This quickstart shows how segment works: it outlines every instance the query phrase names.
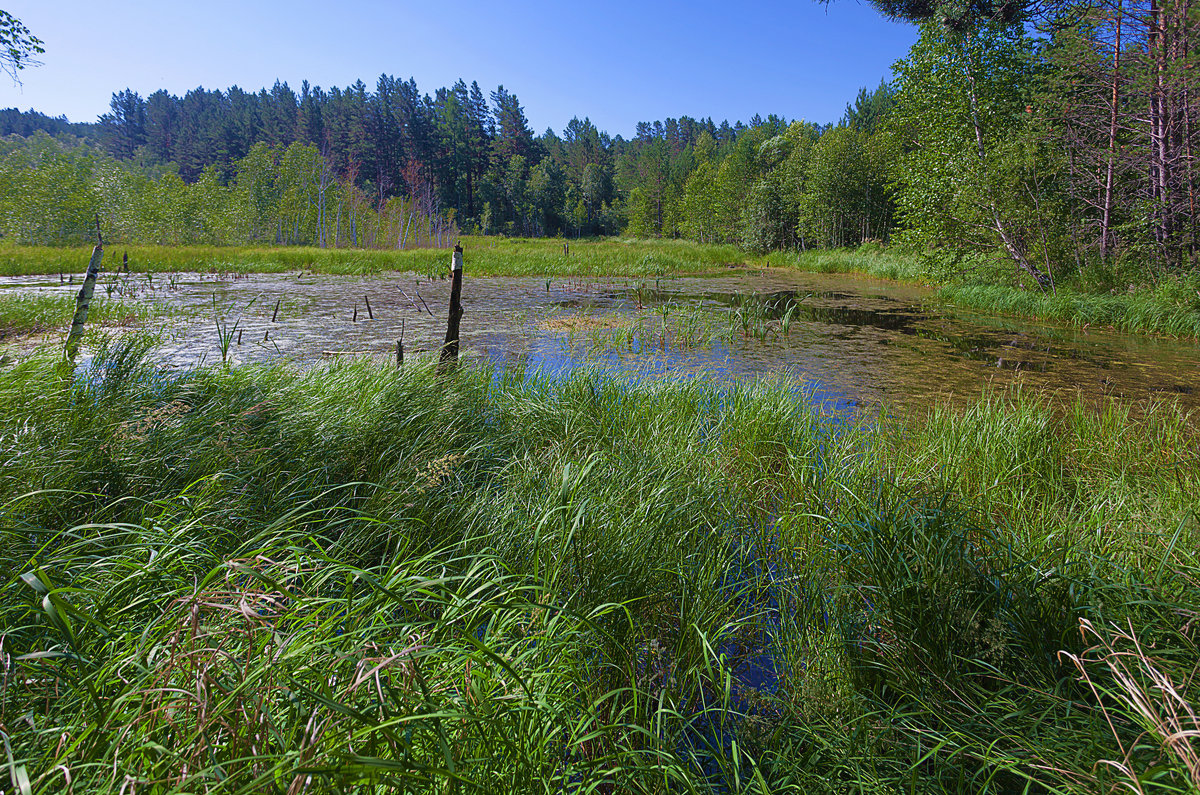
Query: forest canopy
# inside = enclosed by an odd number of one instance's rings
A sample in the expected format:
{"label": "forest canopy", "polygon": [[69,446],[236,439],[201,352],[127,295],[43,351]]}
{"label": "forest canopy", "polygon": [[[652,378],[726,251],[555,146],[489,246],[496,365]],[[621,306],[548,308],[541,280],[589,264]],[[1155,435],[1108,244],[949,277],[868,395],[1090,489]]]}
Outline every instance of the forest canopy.
{"label": "forest canopy", "polygon": [[526,236],[626,235],[734,243],[755,252],[851,246],[874,240],[910,246],[922,252],[935,281],[988,262],[1015,281],[1046,289],[1075,273],[1118,284],[1130,269],[1165,273],[1192,268],[1197,244],[1196,97],[1194,16],[1182,1],[1091,0],[1038,6],[981,0],[970,4],[879,0],[881,12],[920,25],[920,39],[879,86],[862,89],[834,124],[769,116],[733,123],[686,117],[639,123],[629,139],[601,131],[587,117],[535,134],[517,94],[501,85],[487,92],[475,81],[423,93],[414,81],[382,74],[371,88],[361,80],[343,89],[281,83],[255,91],[195,89],[179,97],[159,89],[145,98],[128,88],[113,94],[109,112],[92,125],[11,109],[0,114],[0,235],[21,243],[66,244],[86,239],[96,211],[119,238],[143,242],[256,243],[374,247],[438,244],[461,232]]}

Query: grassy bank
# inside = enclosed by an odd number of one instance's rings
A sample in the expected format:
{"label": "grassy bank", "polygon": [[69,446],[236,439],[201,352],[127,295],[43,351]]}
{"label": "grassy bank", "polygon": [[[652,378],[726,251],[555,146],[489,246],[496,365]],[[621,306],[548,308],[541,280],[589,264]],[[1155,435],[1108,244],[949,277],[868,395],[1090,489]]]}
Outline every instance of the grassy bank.
{"label": "grassy bank", "polygon": [[884,248],[876,245],[864,245],[856,249],[813,250],[800,253],[785,264],[807,272],[855,274],[865,275],[877,278],[918,283],[923,281],[922,263],[919,257]]}
{"label": "grassy bank", "polygon": [[[0,294],[0,343],[13,337],[57,331],[64,332],[69,326],[75,311],[75,301],[73,297],[43,295],[10,295]],[[88,323],[109,327],[136,325],[155,315],[155,308],[138,302],[113,299],[95,296],[89,308]]]}
{"label": "grassy bank", "polygon": [[[1166,712],[1197,701],[1188,691],[1177,704],[1153,688],[1158,674],[1183,689],[1196,658],[1198,433],[1194,421],[1169,405],[1060,409],[1022,393],[985,396],[972,410],[835,427],[785,388],[762,383],[725,390],[701,383],[630,382],[583,373],[558,382],[468,369],[444,378],[417,361],[402,371],[366,360],[315,368],[209,368],[177,376],[155,372],[132,340],[96,356],[95,369],[71,383],[57,381],[52,361],[34,358],[0,372],[0,677],[0,728],[11,747],[13,776],[33,792],[87,791],[617,791],[621,792],[1020,791],[1102,791],[1127,779],[1101,759],[1124,763],[1150,791],[1187,791],[1189,773]],[[1155,713],[1138,714],[1136,695],[1150,697]]]}
{"label": "grassy bank", "polygon": [[1156,333],[1183,337],[1200,338],[1200,293],[1190,300],[1175,295],[1173,291],[1146,290],[1132,293],[1087,293],[1065,288],[1053,293],[1036,292],[998,285],[952,285],[939,288],[938,297],[949,304],[982,311],[1064,322],[1078,326],[1110,327],[1120,331]]}
{"label": "grassy bank", "polygon": [[[1075,279],[1069,279],[1052,292],[1035,291],[1001,283],[1012,277],[1003,268],[989,266],[987,283],[973,283],[969,274],[953,282],[938,285],[936,299],[949,305],[977,311],[1055,321],[1080,326],[1108,327],[1129,333],[1151,333],[1200,338],[1200,275],[1164,277],[1154,284],[1122,286],[1122,290],[1099,289]],[[793,263],[798,269],[811,272],[846,273],[917,283],[938,283],[925,270],[921,257],[871,244],[859,248],[808,252],[797,255]]]}
{"label": "grassy bank", "polygon": [[[656,276],[715,272],[744,262],[747,257],[734,246],[697,244],[687,241],[653,241],[614,239],[592,239],[582,240],[467,237],[462,240],[467,267],[476,275],[535,276]],[[364,274],[391,271],[444,272],[449,263],[448,249],[375,250],[284,247],[158,247],[108,245],[105,266],[112,271],[127,253],[130,269],[139,272],[268,272],[305,271],[334,274]],[[86,267],[90,249],[0,246],[0,276],[82,272]]]}

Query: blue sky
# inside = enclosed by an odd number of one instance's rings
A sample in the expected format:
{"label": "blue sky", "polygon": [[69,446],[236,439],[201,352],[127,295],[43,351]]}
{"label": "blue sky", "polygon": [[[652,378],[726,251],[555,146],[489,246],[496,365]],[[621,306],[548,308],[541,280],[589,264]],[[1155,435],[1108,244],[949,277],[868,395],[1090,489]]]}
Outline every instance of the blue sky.
{"label": "blue sky", "polygon": [[490,2],[366,2],[359,0],[272,2],[213,0],[204,3],[140,0],[99,3],[80,0],[3,0],[2,7],[22,20],[46,45],[43,66],[24,71],[22,88],[0,81],[0,107],[19,107],[88,122],[107,110],[112,92],[129,87],[145,96],[161,87],[179,95],[194,87],[259,89],[281,79],[297,89],[303,79],[324,87],[348,85],[360,77],[371,89],[380,73],[415,79],[424,94],[459,79],[477,80],[486,93],[501,83],[520,98],[534,131],[561,130],[572,116],[590,116],[600,129],[630,137],[637,122],[687,115],[733,121],[771,113],[820,122],[835,121],[862,85],[874,87],[917,38],[915,28],[886,21],[866,3],[836,0],[826,7],[810,0],[740,4],[728,2]]}

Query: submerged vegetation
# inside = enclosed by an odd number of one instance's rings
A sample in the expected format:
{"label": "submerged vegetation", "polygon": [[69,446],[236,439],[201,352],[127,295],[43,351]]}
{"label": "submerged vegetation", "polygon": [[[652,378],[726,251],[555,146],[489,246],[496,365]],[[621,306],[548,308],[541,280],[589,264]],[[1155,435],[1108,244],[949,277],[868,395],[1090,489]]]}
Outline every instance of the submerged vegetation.
{"label": "submerged vegetation", "polygon": [[0,723],[17,791],[343,791],[356,787],[432,791],[812,792],[827,791],[1100,791],[1136,782],[1145,792],[1185,792],[1200,785],[1194,761],[1200,528],[1194,508],[1200,481],[1197,421],[1169,403],[1060,406],[1020,391],[985,395],[974,407],[853,423],[828,417],[782,384],[633,381],[584,371],[559,380],[466,368],[441,376],[426,362],[342,361],[304,371],[287,366],[158,371],[145,358],[146,343],[134,336],[99,350],[88,370],[62,382],[51,358],[34,357],[0,371],[0,678]]}

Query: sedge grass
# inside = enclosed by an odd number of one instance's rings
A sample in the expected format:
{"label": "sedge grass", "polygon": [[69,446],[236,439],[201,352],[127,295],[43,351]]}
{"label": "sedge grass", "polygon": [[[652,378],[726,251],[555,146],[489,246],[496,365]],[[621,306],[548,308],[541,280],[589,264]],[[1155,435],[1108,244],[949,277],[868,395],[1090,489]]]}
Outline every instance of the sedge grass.
{"label": "sedge grass", "polygon": [[[12,337],[37,334],[67,329],[75,312],[75,301],[73,297],[36,294],[7,295],[0,292],[0,342]],[[104,326],[135,326],[158,314],[154,308],[143,303],[95,296],[90,304],[88,316],[89,324]]]}
{"label": "sedge grass", "polygon": [[1084,293],[1063,289],[1053,293],[1038,293],[997,285],[952,285],[939,289],[939,298],[950,304],[977,310],[1064,322],[1078,326],[1108,327],[1125,332],[1145,332],[1200,339],[1200,301],[1178,302],[1152,292],[1109,294]]}
{"label": "sedge grass", "polygon": [[885,248],[877,244],[864,244],[856,249],[816,249],[799,253],[789,265],[800,270],[809,272],[857,274],[894,281],[921,282],[925,281],[921,258],[917,256],[894,249]]}
{"label": "sedge grass", "polygon": [[936,284],[935,299],[940,303],[973,311],[1030,318],[1098,328],[1110,328],[1129,333],[1148,333],[1200,339],[1200,293],[1197,278],[1192,276],[1163,280],[1158,284],[1128,291],[1092,290],[1075,283],[1063,284],[1050,293],[1028,290],[1004,283],[979,283],[980,277],[1007,280],[1007,273],[993,266],[973,275],[965,272],[950,283],[927,272],[922,256],[873,244],[865,244],[856,249],[814,250],[797,255],[793,267],[808,272],[856,274],[897,281]]}
{"label": "sedge grass", "polygon": [[[182,791],[789,792],[918,790],[932,792],[1103,791],[1127,775],[1101,760],[1117,760],[1136,776],[1152,771],[1160,791],[1187,791],[1186,758],[1146,738],[1111,666],[1088,662],[1080,624],[1133,626],[1166,680],[1185,683],[1196,656],[1193,617],[1200,612],[1194,495],[1200,480],[1195,420],[1170,403],[1102,409],[1015,392],[985,396],[975,407],[835,426],[783,385],[627,380],[584,372],[559,380],[465,367],[448,376],[417,359],[400,370],[362,359],[300,371],[286,366],[213,368],[166,375],[145,362],[145,345],[132,338],[98,352],[88,373],[63,383],[50,360],[34,357],[0,373],[0,682],[0,726],[12,748],[8,767],[36,792]],[[746,672],[765,651],[776,684],[760,689]]]}
{"label": "sedge grass", "polygon": [[[708,245],[679,240],[590,239],[569,241],[569,254],[563,254],[563,240],[483,237],[463,237],[466,266],[472,274],[484,276],[590,276],[639,277],[714,273],[745,262],[746,256],[730,245]],[[110,245],[109,268],[127,253],[129,270],[140,273],[151,272],[270,273],[300,271],[331,274],[365,274],[399,271],[441,275],[448,269],[449,252],[443,249],[372,250],[366,249],[329,249],[298,247],[126,246]],[[79,272],[88,260],[88,248],[5,246],[0,247],[0,276],[69,273]]]}

